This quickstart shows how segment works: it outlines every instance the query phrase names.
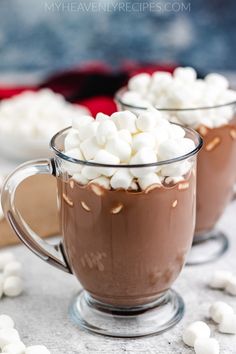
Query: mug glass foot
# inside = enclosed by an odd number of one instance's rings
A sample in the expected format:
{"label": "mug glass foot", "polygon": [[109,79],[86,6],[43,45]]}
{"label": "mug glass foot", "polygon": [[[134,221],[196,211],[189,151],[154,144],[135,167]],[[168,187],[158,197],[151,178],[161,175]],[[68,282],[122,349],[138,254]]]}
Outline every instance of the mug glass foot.
{"label": "mug glass foot", "polygon": [[229,241],[226,235],[220,231],[215,229],[207,233],[200,235],[196,235],[194,238],[193,245],[187,260],[187,265],[199,265],[215,261],[219,258],[228,250],[229,246]]}
{"label": "mug glass foot", "polygon": [[173,326],[182,319],[184,312],[184,303],[181,297],[173,290],[171,289],[166,292],[157,300],[151,303],[134,307],[115,307],[111,305],[106,305],[96,300],[84,291],[80,292],[73,301],[70,307],[70,316],[74,323],[91,332],[113,337],[138,337],[161,333]]}

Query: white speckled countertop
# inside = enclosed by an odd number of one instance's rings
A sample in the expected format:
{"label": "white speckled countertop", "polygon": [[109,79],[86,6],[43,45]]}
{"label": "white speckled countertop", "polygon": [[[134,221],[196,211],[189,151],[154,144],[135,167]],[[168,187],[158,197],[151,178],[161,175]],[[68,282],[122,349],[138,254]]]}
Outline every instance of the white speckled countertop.
{"label": "white speckled countertop", "polygon": [[[236,224],[235,220],[236,206],[236,201],[229,205],[220,223],[221,229],[227,231],[230,238],[230,249],[221,259],[214,263],[196,267],[186,267],[181,274],[174,287],[184,298],[186,306],[186,312],[183,320],[172,329],[162,335],[130,340],[131,339],[113,339],[91,334],[81,330],[72,324],[68,316],[68,304],[79,288],[79,284],[75,278],[49,266],[34,255],[23,246],[11,247],[17,258],[23,262],[24,270],[25,292],[19,297],[14,299],[4,298],[0,301],[0,313],[10,314],[16,320],[16,326],[20,333],[23,341],[27,344],[46,344],[53,354],[105,353],[109,354],[113,353],[172,354],[188,354],[193,353],[192,349],[188,348],[182,343],[181,336],[184,325],[196,320],[206,320],[207,310],[212,301],[221,300],[226,301],[236,309],[236,299],[220,291],[213,291],[207,287],[207,282],[212,270],[221,269],[228,269],[234,271],[236,267]],[[212,321],[207,321],[212,329],[212,335],[219,340],[221,348],[221,354],[236,354],[236,336],[218,333],[216,325]]]}

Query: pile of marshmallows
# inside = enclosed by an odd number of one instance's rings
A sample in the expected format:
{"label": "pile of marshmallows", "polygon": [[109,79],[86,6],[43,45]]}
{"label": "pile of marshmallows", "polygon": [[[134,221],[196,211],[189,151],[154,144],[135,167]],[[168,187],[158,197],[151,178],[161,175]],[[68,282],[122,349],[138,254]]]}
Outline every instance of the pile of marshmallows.
{"label": "pile of marshmallows", "polygon": [[2,252],[0,255],[0,298],[4,295],[10,297],[14,297],[18,296],[22,293],[23,289],[22,272],[22,267],[21,263],[16,260],[14,256],[11,252]]}
{"label": "pile of marshmallows", "polygon": [[[210,337],[211,332],[209,326],[205,322],[201,321],[196,321],[188,326],[184,331],[183,336],[183,340],[185,344],[189,346],[194,348],[196,354],[219,354],[219,344],[217,340]],[[236,334],[236,314],[231,306],[226,303],[222,301],[217,301],[210,306],[209,311],[209,316],[218,326],[219,332],[227,334]],[[216,271],[212,276],[209,283],[210,287],[214,289],[225,289],[230,295],[236,296],[236,278],[231,272],[227,271]]]}
{"label": "pile of marshmallows", "polygon": [[88,110],[84,107],[68,103],[62,95],[54,93],[54,92],[48,89],[42,89],[36,92],[26,91],[9,99],[2,100],[0,104],[0,131],[2,135],[10,134],[12,136],[20,136],[33,139],[42,140],[48,140],[58,131],[71,125],[72,118],[82,114],[89,114]]}
{"label": "pile of marshmallows", "polygon": [[7,315],[2,314],[4,315],[0,315],[0,343],[1,353],[4,354],[50,354],[49,350],[44,346],[42,345],[35,345],[27,347],[25,345],[21,340],[18,332],[14,327],[14,322],[12,318]]}
{"label": "pile of marshmallows", "polygon": [[[182,156],[190,152],[195,149],[195,144],[191,139],[185,138],[185,130],[179,126],[170,123],[162,117],[161,113],[155,109],[151,109],[143,112],[138,116],[129,111],[124,111],[113,113],[110,117],[99,112],[94,120],[91,116],[82,116],[72,120],[72,128],[66,136],[64,144],[64,151],[67,156],[80,160],[85,160],[102,164],[110,164],[114,165],[123,164],[129,165],[155,163],[159,161],[167,160]],[[191,168],[190,162],[186,161],[161,166],[134,168],[123,168],[92,166],[85,166],[66,162],[65,167],[69,174],[73,176],[73,179],[84,185],[90,182],[96,183],[107,189],[131,189],[136,190],[140,187],[143,190],[154,184],[161,184],[166,176],[177,179],[181,179]],[[168,184],[168,179],[164,181]]]}
{"label": "pile of marshmallows", "polygon": [[[177,109],[207,107],[212,107],[216,105],[220,105],[236,101],[236,92],[229,89],[229,82],[225,77],[219,74],[215,73],[208,74],[204,79],[197,79],[197,73],[192,67],[179,67],[174,70],[173,75],[167,72],[155,72],[151,75],[146,73],[142,73],[134,76],[128,81],[128,89],[121,98],[122,103],[137,107],[143,107],[147,108],[151,105],[158,108]],[[233,118],[234,105],[230,105],[215,109],[164,112],[167,118],[191,127],[196,128],[202,124],[210,128],[221,126],[228,123]]]}
{"label": "pile of marshmallows", "polygon": [[1,191],[3,184],[4,179],[3,176],[0,175],[0,223],[1,221],[4,217],[3,211],[1,205]]}

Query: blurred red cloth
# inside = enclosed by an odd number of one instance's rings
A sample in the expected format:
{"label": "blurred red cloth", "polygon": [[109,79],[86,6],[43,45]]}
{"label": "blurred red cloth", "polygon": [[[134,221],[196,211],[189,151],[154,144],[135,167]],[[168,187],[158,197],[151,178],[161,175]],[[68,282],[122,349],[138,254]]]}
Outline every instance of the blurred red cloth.
{"label": "blurred red cloth", "polygon": [[99,112],[103,112],[109,115],[116,111],[116,106],[113,98],[116,91],[123,86],[127,84],[129,78],[138,73],[143,72],[151,73],[155,71],[167,71],[172,72],[176,66],[174,65],[156,65],[152,64],[148,65],[141,65],[130,61],[126,61],[119,71],[115,71],[105,64],[95,62],[78,68],[54,75],[34,86],[22,86],[10,87],[9,85],[6,87],[2,86],[0,81],[0,100],[11,97],[27,90],[36,91],[41,88],[49,88],[56,92],[61,94],[70,102],[77,104],[81,104],[87,107],[91,112],[93,116]]}

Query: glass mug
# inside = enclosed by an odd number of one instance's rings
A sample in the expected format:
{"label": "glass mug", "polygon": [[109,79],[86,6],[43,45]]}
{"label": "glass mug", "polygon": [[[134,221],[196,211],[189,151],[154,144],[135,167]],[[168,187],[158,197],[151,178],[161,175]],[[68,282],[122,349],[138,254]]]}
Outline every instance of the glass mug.
{"label": "glass mug", "polygon": [[[234,186],[236,179],[236,117],[235,113],[236,109],[236,102],[232,102],[227,104],[201,108],[176,109],[158,108],[164,114],[169,121],[182,116],[196,116],[204,118],[205,114],[219,117],[223,113],[227,113],[230,118],[230,122],[215,128],[208,128],[202,124],[196,129],[203,138],[203,147],[198,157],[197,180],[197,203],[196,224],[193,247],[192,251],[188,260],[189,265],[200,264],[212,261],[216,259],[223,254],[228,248],[228,240],[226,236],[216,228],[216,224],[222,215],[226,207],[232,198],[234,191]],[[119,110],[129,110],[137,114],[146,109],[141,107],[128,105],[122,99],[123,95],[128,89],[123,88],[116,93],[116,100]]]}
{"label": "glass mug", "polygon": [[[70,306],[70,315],[77,324],[91,331],[107,335],[121,337],[137,337],[164,331],[179,321],[183,315],[184,305],[181,297],[170,287],[180,273],[192,243],[195,221],[196,156],[202,145],[201,137],[193,130],[185,128],[186,136],[194,141],[196,148],[189,153],[171,160],[143,165],[109,165],[77,160],[68,156],[63,153],[65,137],[71,128],[67,128],[55,135],[50,142],[55,156],[51,159],[40,159],[23,164],[8,177],[2,190],[2,204],[5,215],[16,234],[27,247],[42,259],[59,268],[76,276],[84,288]],[[18,185],[26,178],[38,174],[47,174],[55,176],[58,183],[58,202],[62,239],[56,246],[52,246],[34,233],[22,218],[15,205],[15,193]],[[144,174],[161,167],[188,162],[189,169],[182,181],[169,184],[153,185],[144,191],[138,190],[106,189],[91,182],[86,185],[79,184],[74,176],[84,167],[99,170],[101,174],[109,169],[139,169]]]}

